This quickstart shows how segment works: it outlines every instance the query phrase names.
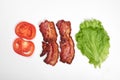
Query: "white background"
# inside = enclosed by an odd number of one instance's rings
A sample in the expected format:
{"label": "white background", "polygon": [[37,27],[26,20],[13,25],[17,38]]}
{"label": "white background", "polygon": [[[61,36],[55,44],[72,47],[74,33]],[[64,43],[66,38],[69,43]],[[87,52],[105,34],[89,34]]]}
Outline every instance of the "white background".
{"label": "white background", "polygon": [[[118,0],[0,0],[0,80],[120,80],[120,1]],[[63,62],[58,61],[58,62],[55,66],[51,66],[44,63],[43,60],[46,57],[39,57],[40,54],[42,50],[41,42],[43,38],[40,32],[39,33],[39,29],[38,24],[39,26],[40,22],[45,20],[46,19],[52,21],[56,24],[57,21],[62,19],[71,21],[72,29],[72,34],[71,32],[72,37],[74,40],[75,44],[76,44],[75,37],[76,32],[78,32],[79,28],[79,24],[85,19],[91,19],[89,18],[94,18],[99,20],[102,21],[104,27],[108,33],[110,37],[110,53],[108,57],[105,62],[101,65],[101,68],[96,68],[95,70],[94,66],[88,63],[88,59],[84,56],[81,53],[76,47],[76,45],[75,46],[75,57],[73,61],[70,65],[62,63]],[[36,37],[31,41],[33,41],[35,45],[35,49],[34,54],[30,57],[24,57],[17,54],[13,51],[12,44],[15,38],[17,38],[17,37],[14,31],[16,24],[21,21],[27,21],[35,25],[37,32]],[[59,36],[58,38],[58,43],[59,41]]]}

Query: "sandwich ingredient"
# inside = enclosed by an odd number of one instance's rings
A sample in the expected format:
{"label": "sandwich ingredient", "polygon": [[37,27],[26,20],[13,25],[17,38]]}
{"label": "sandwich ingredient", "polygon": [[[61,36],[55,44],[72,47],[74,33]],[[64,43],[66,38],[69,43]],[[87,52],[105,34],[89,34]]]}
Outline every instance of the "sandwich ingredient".
{"label": "sandwich ingredient", "polygon": [[71,64],[73,60],[75,53],[74,47],[74,43],[71,36],[70,37],[71,31],[71,25],[70,21],[59,20],[57,23],[58,24],[56,24],[60,34],[60,40],[61,38],[60,43],[60,50],[61,48],[60,55],[60,61],[63,61],[61,62],[66,63]]}
{"label": "sandwich ingredient", "polygon": [[94,65],[95,67],[99,66],[100,67],[102,62],[105,61],[108,56],[109,52],[110,45],[109,41],[110,39],[102,24],[99,20],[93,19],[89,19],[91,20],[86,20],[80,24],[80,30],[75,36],[77,43],[77,47],[82,53],[84,55],[89,59],[89,63]]}

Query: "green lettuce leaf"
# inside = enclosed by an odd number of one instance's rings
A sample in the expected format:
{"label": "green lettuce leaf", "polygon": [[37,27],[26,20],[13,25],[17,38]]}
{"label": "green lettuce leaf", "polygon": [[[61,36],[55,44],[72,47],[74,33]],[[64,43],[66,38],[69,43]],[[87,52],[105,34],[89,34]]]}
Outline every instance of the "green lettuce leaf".
{"label": "green lettuce leaf", "polygon": [[75,36],[77,43],[77,47],[82,53],[84,55],[89,59],[89,63],[94,65],[95,69],[97,66],[100,67],[102,62],[105,61],[108,56],[109,52],[110,45],[109,41],[110,39],[107,33],[103,27],[103,26],[99,20],[93,19],[88,19],[90,20],[86,20],[80,24],[80,29],[78,33],[77,32]]}

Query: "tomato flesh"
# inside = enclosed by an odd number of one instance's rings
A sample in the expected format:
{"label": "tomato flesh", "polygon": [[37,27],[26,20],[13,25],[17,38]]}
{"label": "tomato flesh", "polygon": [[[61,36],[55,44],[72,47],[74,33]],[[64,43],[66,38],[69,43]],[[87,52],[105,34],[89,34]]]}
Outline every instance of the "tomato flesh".
{"label": "tomato flesh", "polygon": [[34,51],[35,47],[33,43],[34,42],[28,41],[26,41],[21,38],[16,38],[14,42],[13,43],[13,47],[14,51],[20,55],[25,56],[27,57],[32,55]]}
{"label": "tomato flesh", "polygon": [[24,38],[30,40],[34,38],[36,34],[36,30],[34,25],[30,23],[26,22],[21,22],[19,23],[18,23],[15,29],[16,36],[17,34],[20,38]]}

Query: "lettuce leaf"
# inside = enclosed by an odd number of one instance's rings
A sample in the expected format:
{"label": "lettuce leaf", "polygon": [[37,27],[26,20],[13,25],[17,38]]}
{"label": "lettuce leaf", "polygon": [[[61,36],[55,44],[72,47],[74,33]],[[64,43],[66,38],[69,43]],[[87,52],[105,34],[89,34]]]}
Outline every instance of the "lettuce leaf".
{"label": "lettuce leaf", "polygon": [[89,63],[94,65],[95,69],[97,66],[100,67],[102,62],[105,61],[108,56],[109,52],[110,45],[109,41],[110,39],[107,33],[103,27],[103,26],[99,20],[93,19],[88,19],[90,20],[86,20],[80,24],[80,29],[78,33],[77,32],[75,36],[77,43],[77,47],[82,53],[84,55],[89,59]]}

